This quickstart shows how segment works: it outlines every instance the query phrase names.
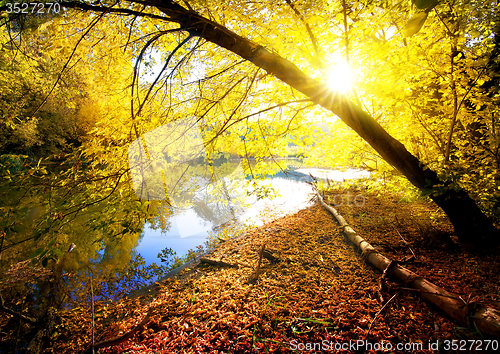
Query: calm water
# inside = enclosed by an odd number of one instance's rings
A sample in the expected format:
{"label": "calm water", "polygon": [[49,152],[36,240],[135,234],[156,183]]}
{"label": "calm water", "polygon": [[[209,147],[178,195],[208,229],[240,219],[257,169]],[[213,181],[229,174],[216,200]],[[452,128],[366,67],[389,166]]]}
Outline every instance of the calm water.
{"label": "calm water", "polygon": [[[90,280],[93,284],[94,298],[119,298],[128,290],[140,287],[164,274],[172,264],[172,257],[166,256],[168,262],[163,264],[158,256],[163,250],[170,249],[179,257],[204,244],[208,237],[218,232],[225,232],[227,224],[258,226],[273,219],[307,207],[312,196],[312,188],[306,182],[311,180],[310,173],[317,178],[326,178],[339,181],[346,179],[364,177],[367,173],[352,171],[341,172],[328,170],[288,168],[286,172],[268,168],[269,177],[258,182],[246,177],[238,163],[220,166],[226,181],[210,184],[205,177],[199,177],[202,187],[178,189],[178,203],[165,209],[165,201],[158,201],[152,215],[144,222],[143,212],[134,213],[142,204],[134,194],[127,196],[115,193],[102,204],[94,204],[61,222],[53,215],[47,220],[44,213],[54,202],[47,193],[28,193],[23,190],[3,190],[3,199],[10,208],[18,208],[20,215],[16,220],[7,214],[0,218],[7,232],[0,262],[5,279],[13,279],[5,273],[13,264],[29,268],[31,264],[39,268],[47,266],[53,274],[45,280],[35,273],[28,288],[21,269],[17,272],[20,276],[18,280],[9,284],[12,293],[32,299],[39,308],[51,298],[51,306],[88,300],[91,293]],[[93,191],[83,184],[81,190],[70,198],[79,197],[84,201],[87,194]],[[42,233],[34,234],[45,219],[53,227],[42,229]],[[59,199],[62,211],[69,196],[63,194]],[[33,235],[39,235],[32,243]],[[71,244],[72,253],[67,252]]]}
{"label": "calm water", "polygon": [[[241,210],[236,211],[234,217],[239,222],[244,222],[259,226],[268,221],[270,212],[273,219],[297,211],[310,205],[310,200],[313,195],[312,187],[305,181],[311,181],[310,173],[317,178],[324,179],[328,178],[333,181],[341,181],[348,179],[367,177],[369,173],[365,171],[351,170],[344,171],[325,170],[309,168],[303,168],[278,173],[258,183],[259,185],[272,187],[276,193],[276,197],[259,199],[254,194],[245,198],[247,205]],[[170,218],[171,225],[169,230],[153,229],[147,222],[144,228],[143,236],[136,250],[144,257],[147,265],[158,262],[157,253],[168,246],[179,255],[187,254],[188,250],[203,244],[210,232],[218,226],[197,214],[193,208],[189,208]]]}
{"label": "calm water", "polygon": [[[192,207],[182,211],[170,219],[171,225],[169,230],[153,229],[147,222],[144,228],[144,234],[136,250],[144,257],[147,265],[158,261],[157,255],[160,250],[169,247],[179,255],[185,255],[189,249],[195,249],[197,245],[202,245],[211,231],[219,226],[201,217]],[[245,198],[246,206],[235,211],[233,221],[244,222],[259,226],[266,221],[265,216],[260,214],[269,209],[273,210],[275,217],[283,215],[307,206],[312,191],[311,186],[305,183],[311,177],[291,171],[287,171],[288,177],[282,172],[258,183],[262,186],[268,186],[273,188],[277,195],[273,198],[265,198],[259,199],[254,194]]]}

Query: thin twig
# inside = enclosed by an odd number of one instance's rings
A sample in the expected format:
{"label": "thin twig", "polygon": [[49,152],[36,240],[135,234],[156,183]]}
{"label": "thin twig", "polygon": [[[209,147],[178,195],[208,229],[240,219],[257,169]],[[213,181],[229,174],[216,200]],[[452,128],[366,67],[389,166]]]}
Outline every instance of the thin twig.
{"label": "thin twig", "polygon": [[409,242],[404,238],[394,225],[391,222],[391,225],[398,234],[406,246],[408,247],[412,254],[415,259],[416,257],[415,253],[411,247]]}
{"label": "thin twig", "polygon": [[263,253],[265,249],[265,243],[263,243],[259,253],[259,258],[256,269],[256,278],[258,279],[260,273],[260,269],[263,256]]}
{"label": "thin twig", "polygon": [[32,325],[36,324],[38,322],[36,320],[26,316],[21,313],[19,313],[8,308],[4,306],[4,300],[0,292],[0,311],[2,311],[15,317],[21,318],[23,320],[31,324]]}
{"label": "thin twig", "polygon": [[6,234],[3,230],[1,231],[0,232],[0,236],[1,240],[0,245],[0,262],[2,258],[2,256],[3,245],[5,238]]}
{"label": "thin twig", "polygon": [[290,0],[285,0],[286,2],[294,12],[297,16],[304,24],[305,26],[313,46],[314,51],[316,55],[317,63],[322,68],[324,67],[323,58],[322,54],[319,47],[315,36],[305,17],[293,4]]}
{"label": "thin twig", "polygon": [[399,291],[391,297],[382,307],[375,315],[365,335],[365,339],[366,339],[371,329],[377,318],[381,313],[387,306],[399,293]]}
{"label": "thin twig", "polygon": [[264,252],[265,248],[265,243],[263,243],[259,252],[259,257],[254,274],[249,278],[248,283],[252,284],[256,282],[258,280],[260,272],[260,268]]}
{"label": "thin twig", "polygon": [[345,0],[343,0],[342,4],[343,10],[344,34],[345,32],[345,45],[346,53],[345,53],[347,65],[350,61],[349,52],[349,30],[347,20],[347,8]]}

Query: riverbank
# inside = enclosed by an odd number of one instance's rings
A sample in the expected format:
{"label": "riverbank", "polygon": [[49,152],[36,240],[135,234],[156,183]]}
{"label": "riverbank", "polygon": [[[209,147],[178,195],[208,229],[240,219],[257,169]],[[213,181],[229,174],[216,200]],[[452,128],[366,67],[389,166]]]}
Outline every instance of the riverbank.
{"label": "riverbank", "polygon": [[[335,345],[357,341],[364,343],[392,345],[412,345],[412,352],[429,353],[427,345],[454,339],[481,339],[474,329],[460,328],[419,298],[418,293],[404,290],[402,285],[386,281],[381,289],[381,273],[366,264],[362,256],[345,238],[330,214],[319,205],[314,206],[281,218],[248,232],[242,237],[227,241],[206,258],[238,267],[223,267],[219,265],[193,264],[163,283],[155,297],[141,297],[111,305],[96,305],[95,331],[96,342],[122,335],[136,327],[149,312],[146,323],[132,338],[100,351],[107,353],[135,352],[176,353],[249,352],[256,350],[282,352],[305,349],[316,343]],[[379,250],[391,258],[402,261],[414,252],[417,257],[404,266],[467,300],[500,301],[499,260],[497,256],[480,257],[468,254],[457,244],[450,225],[433,204],[423,202],[405,203],[395,196],[370,194],[364,191],[364,205],[347,203],[337,208],[358,233]],[[80,351],[91,343],[92,317],[88,308],[61,314],[61,332],[56,336],[50,350],[55,353]],[[252,282],[263,244],[268,252],[262,260],[258,279]],[[345,191],[355,195],[358,191]]]}

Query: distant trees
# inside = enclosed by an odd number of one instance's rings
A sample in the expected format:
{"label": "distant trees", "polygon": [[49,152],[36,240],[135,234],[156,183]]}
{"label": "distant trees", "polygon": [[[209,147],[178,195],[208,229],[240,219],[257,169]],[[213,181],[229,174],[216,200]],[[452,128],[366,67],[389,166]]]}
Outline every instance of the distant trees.
{"label": "distant trees", "polygon": [[82,93],[83,84],[76,73],[67,76],[62,84],[47,97],[50,90],[61,69],[61,63],[50,56],[46,39],[44,44],[39,35],[24,35],[22,41],[19,35],[11,37],[4,31],[0,36],[2,44],[0,55],[0,153],[16,153],[27,154],[34,158],[39,157],[44,157],[54,154],[72,151],[75,147],[81,144],[81,139],[90,130],[89,122],[78,113],[84,99]]}

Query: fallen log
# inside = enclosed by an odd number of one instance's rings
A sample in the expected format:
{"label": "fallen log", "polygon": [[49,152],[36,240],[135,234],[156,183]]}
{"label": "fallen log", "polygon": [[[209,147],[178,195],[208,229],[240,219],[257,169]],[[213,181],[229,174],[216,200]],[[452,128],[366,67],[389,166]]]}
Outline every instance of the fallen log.
{"label": "fallen log", "polygon": [[205,258],[201,258],[200,261],[200,263],[204,263],[221,267],[238,268],[240,267],[236,264],[232,264],[221,261],[217,261]]}
{"label": "fallen log", "polygon": [[325,203],[317,188],[316,191],[318,199],[322,206],[332,214],[343,229],[344,233],[361,251],[368,262],[380,270],[403,282],[406,286],[415,290],[427,301],[436,307],[440,309],[443,313],[456,322],[469,327],[476,327],[481,333],[496,337],[500,337],[500,310],[492,304],[476,302],[466,302],[457,295],[449,292],[428,281],[377,252],[374,247],[356,233],[354,230],[337,211],[336,209]]}

